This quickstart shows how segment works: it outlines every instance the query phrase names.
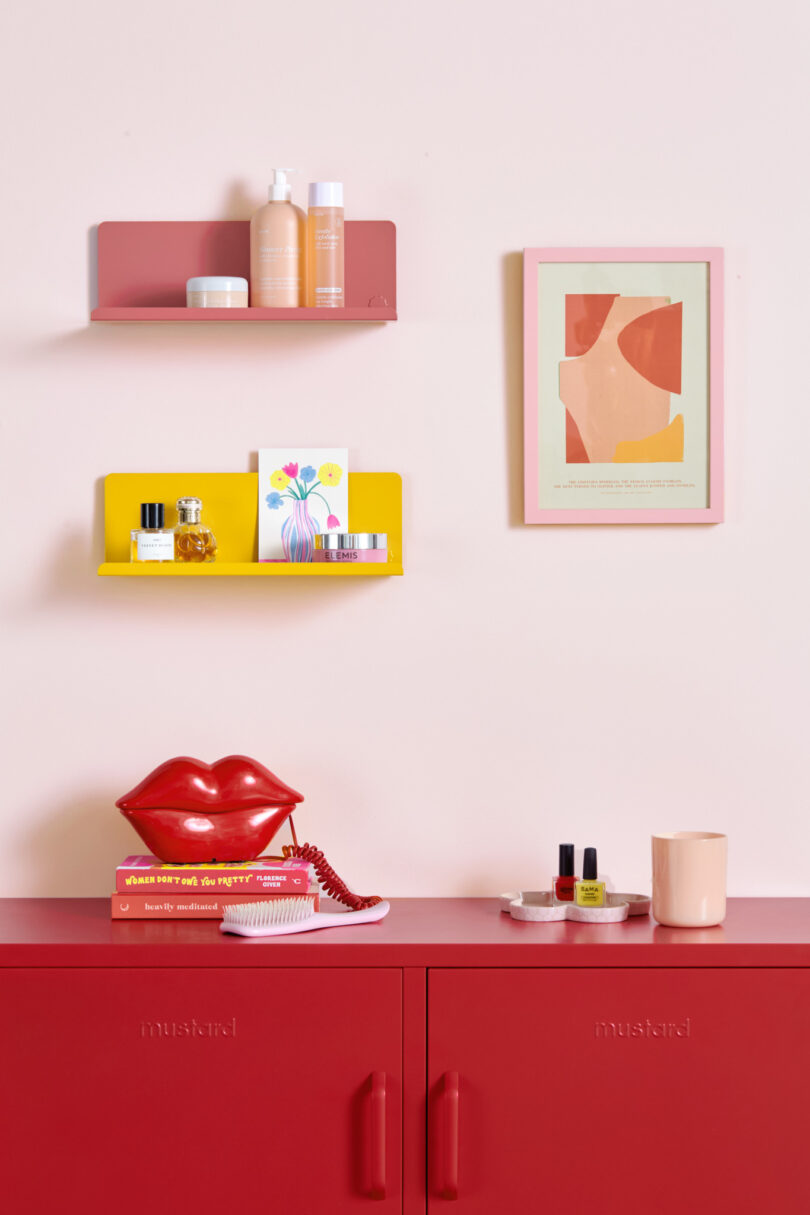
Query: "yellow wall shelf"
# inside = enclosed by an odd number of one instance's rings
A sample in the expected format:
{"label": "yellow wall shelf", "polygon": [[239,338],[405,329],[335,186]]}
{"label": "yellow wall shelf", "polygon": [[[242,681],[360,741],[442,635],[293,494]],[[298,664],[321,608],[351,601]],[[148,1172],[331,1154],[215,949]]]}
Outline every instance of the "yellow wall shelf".
{"label": "yellow wall shelf", "polygon": [[[322,563],[257,562],[258,518],[258,475],[254,473],[113,473],[105,478],[105,560],[97,570],[101,576],[200,577],[234,576],[371,577],[402,575],[402,481],[398,473],[349,473],[349,518],[347,531],[388,533],[388,563],[337,565]],[[162,563],[130,563],[130,531],[138,526],[141,502],[162,501],[166,503],[166,526],[176,523],[174,503],[180,496],[199,496],[203,502],[203,519],[214,531],[218,544],[217,559],[208,564]]]}

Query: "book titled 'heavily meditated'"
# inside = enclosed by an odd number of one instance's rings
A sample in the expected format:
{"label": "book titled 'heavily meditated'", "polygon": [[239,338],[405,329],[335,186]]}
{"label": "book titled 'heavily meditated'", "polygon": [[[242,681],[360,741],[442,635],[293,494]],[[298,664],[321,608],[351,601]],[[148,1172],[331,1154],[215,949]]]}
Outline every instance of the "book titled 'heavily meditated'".
{"label": "book titled 'heavily meditated'", "polygon": [[255,894],[147,894],[140,892],[116,893],[111,896],[111,919],[221,919],[226,906],[257,902],[272,902],[283,901],[293,897],[308,897],[312,902],[311,911],[316,912],[319,908],[319,889],[312,886],[305,896],[273,893]]}

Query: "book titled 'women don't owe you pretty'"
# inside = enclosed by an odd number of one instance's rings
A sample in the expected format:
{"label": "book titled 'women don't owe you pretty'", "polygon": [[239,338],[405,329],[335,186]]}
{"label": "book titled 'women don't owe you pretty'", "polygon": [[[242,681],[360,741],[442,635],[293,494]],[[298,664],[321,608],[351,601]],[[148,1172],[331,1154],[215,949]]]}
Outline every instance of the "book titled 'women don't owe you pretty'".
{"label": "book titled 'women don't owe you pretty'", "polygon": [[224,906],[236,903],[306,895],[313,899],[313,911],[319,910],[318,888],[311,865],[300,859],[259,858],[255,861],[240,863],[173,865],[163,863],[153,856],[128,856],[116,870],[116,889],[111,898],[111,918],[221,918]]}

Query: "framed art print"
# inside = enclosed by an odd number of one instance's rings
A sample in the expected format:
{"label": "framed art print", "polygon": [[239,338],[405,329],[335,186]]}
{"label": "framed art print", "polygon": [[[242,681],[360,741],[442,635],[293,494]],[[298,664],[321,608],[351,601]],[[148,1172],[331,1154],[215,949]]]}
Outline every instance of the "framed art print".
{"label": "framed art print", "polygon": [[524,403],[525,523],[710,523],[722,521],[722,250],[714,248],[608,249],[537,249],[524,251]]}

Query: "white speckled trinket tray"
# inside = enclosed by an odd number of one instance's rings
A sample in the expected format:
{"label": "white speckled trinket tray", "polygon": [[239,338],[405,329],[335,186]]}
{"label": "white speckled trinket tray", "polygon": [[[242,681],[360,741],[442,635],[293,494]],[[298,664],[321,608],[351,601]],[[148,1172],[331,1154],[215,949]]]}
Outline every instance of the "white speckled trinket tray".
{"label": "white speckled trinket tray", "polygon": [[501,911],[510,914],[514,919],[523,921],[544,922],[568,920],[587,923],[613,923],[623,921],[630,917],[650,914],[651,897],[637,894],[607,893],[607,905],[600,907],[581,907],[572,902],[554,904],[551,891],[524,891],[506,893],[500,896]]}

